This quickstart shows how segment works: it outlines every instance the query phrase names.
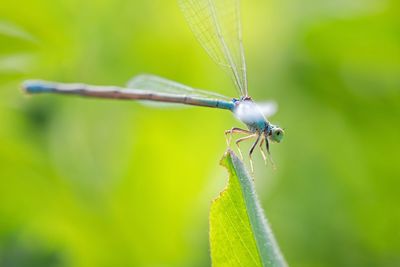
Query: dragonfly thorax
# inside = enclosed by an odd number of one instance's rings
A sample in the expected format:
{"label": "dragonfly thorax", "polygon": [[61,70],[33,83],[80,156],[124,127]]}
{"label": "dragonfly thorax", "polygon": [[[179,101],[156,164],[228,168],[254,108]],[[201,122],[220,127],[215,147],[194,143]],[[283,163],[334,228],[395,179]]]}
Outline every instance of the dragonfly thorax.
{"label": "dragonfly thorax", "polygon": [[240,99],[234,99],[233,102],[235,105],[233,109],[233,112],[236,118],[245,124],[246,124],[250,131],[254,133],[263,134],[269,139],[273,142],[277,142],[278,143],[282,141],[284,135],[284,131],[279,127],[270,123],[266,118],[263,113],[260,109],[258,105],[249,97],[244,97]]}
{"label": "dragonfly thorax", "polygon": [[259,109],[257,105],[253,102],[251,98],[247,97],[240,100],[234,99],[235,108],[234,106],[233,112],[236,118],[245,124],[246,124],[250,131],[255,132],[261,133],[265,132],[268,136],[270,134],[271,128],[270,124]]}

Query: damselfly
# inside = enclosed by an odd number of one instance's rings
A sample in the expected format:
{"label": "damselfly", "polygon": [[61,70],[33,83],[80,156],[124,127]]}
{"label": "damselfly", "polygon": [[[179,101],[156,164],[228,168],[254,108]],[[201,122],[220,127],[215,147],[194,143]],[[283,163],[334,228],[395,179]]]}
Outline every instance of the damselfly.
{"label": "damselfly", "polygon": [[284,131],[279,127],[270,123],[266,118],[272,116],[277,110],[277,105],[273,102],[256,104],[248,94],[246,66],[241,29],[239,0],[178,0],[181,9],[193,33],[212,59],[225,71],[231,76],[240,98],[229,98],[212,92],[196,89],[159,77],[151,75],[140,75],[135,77],[128,83],[127,88],[112,86],[95,86],[83,84],[69,84],[36,80],[26,81],[23,85],[24,90],[29,94],[46,93],[67,94],[103,98],[155,101],[218,108],[232,111],[236,118],[245,124],[248,129],[235,128],[225,131],[229,146],[232,134],[244,134],[245,136],[236,140],[238,148],[240,142],[250,139],[256,139],[249,150],[249,155],[252,171],[253,166],[251,157],[255,148],[259,144],[264,161],[267,162],[267,157],[263,149],[265,143],[266,152],[270,154],[270,142],[279,142],[283,139]]}

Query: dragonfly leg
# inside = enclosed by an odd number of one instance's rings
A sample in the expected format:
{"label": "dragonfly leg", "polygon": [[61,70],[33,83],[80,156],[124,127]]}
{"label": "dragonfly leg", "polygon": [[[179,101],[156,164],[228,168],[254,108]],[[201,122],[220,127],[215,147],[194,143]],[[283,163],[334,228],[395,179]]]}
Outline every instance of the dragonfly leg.
{"label": "dragonfly leg", "polygon": [[252,135],[248,135],[248,136],[237,139],[236,142],[235,142],[238,148],[239,153],[242,160],[243,160],[243,155],[239,146],[239,143],[246,140],[257,136],[257,134],[250,134]]}
{"label": "dragonfly leg", "polygon": [[265,136],[266,144],[266,149],[269,156],[270,154],[270,148],[269,141],[267,137],[268,136]]}
{"label": "dragonfly leg", "polygon": [[257,134],[257,138],[256,141],[255,141],[250,149],[249,153],[250,163],[252,173],[254,173],[253,163],[252,159],[252,155],[255,148],[261,137],[261,135],[259,134]]}
{"label": "dragonfly leg", "polygon": [[226,138],[227,144],[229,147],[231,142],[232,136],[235,133],[249,134],[252,134],[252,132],[250,132],[250,131],[239,128],[231,128],[233,129],[227,130],[225,132],[225,136]]}
{"label": "dragonfly leg", "polygon": [[260,145],[260,149],[265,165],[267,165],[267,161],[268,163],[266,155],[263,149],[263,144],[265,140],[265,138],[263,135],[261,138]]}
{"label": "dragonfly leg", "polygon": [[267,137],[265,137],[266,143],[266,149],[269,156],[268,158],[271,164],[273,169],[275,170],[276,169],[275,164],[270,153],[270,149],[269,142]]}

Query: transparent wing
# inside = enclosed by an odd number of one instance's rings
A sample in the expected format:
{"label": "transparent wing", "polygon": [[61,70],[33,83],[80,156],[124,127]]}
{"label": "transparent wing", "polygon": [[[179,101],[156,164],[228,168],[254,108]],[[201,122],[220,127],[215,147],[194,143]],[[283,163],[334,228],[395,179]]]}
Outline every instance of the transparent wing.
{"label": "transparent wing", "polygon": [[180,6],[190,27],[198,40],[213,60],[223,68],[232,78],[241,96],[248,96],[247,85],[246,65],[242,40],[239,3],[239,0],[178,0]]}
{"label": "transparent wing", "polygon": [[266,102],[256,103],[257,106],[259,110],[264,116],[268,118],[269,117],[273,116],[278,110],[278,104],[274,101],[268,101]]}
{"label": "transparent wing", "polygon": [[183,96],[194,97],[230,101],[233,99],[213,92],[197,89],[192,88],[188,86],[163,78],[157,76],[144,74],[145,75],[139,75],[134,77],[128,82],[127,86],[128,88],[137,89],[149,92],[166,94],[170,95]]}

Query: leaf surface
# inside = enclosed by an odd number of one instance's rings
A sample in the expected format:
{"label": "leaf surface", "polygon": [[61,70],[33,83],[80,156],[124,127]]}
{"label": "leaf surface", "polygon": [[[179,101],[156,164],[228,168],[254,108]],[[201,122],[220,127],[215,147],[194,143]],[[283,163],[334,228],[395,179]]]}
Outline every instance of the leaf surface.
{"label": "leaf surface", "polygon": [[247,267],[257,266],[268,267],[282,267],[287,265],[274,238],[260,205],[254,189],[254,184],[252,179],[244,165],[232,151],[229,149],[222,159],[220,164],[228,169],[229,175],[228,185],[218,198],[213,201],[210,212],[210,242],[212,265],[215,267],[227,266],[232,267],[240,266]]}

